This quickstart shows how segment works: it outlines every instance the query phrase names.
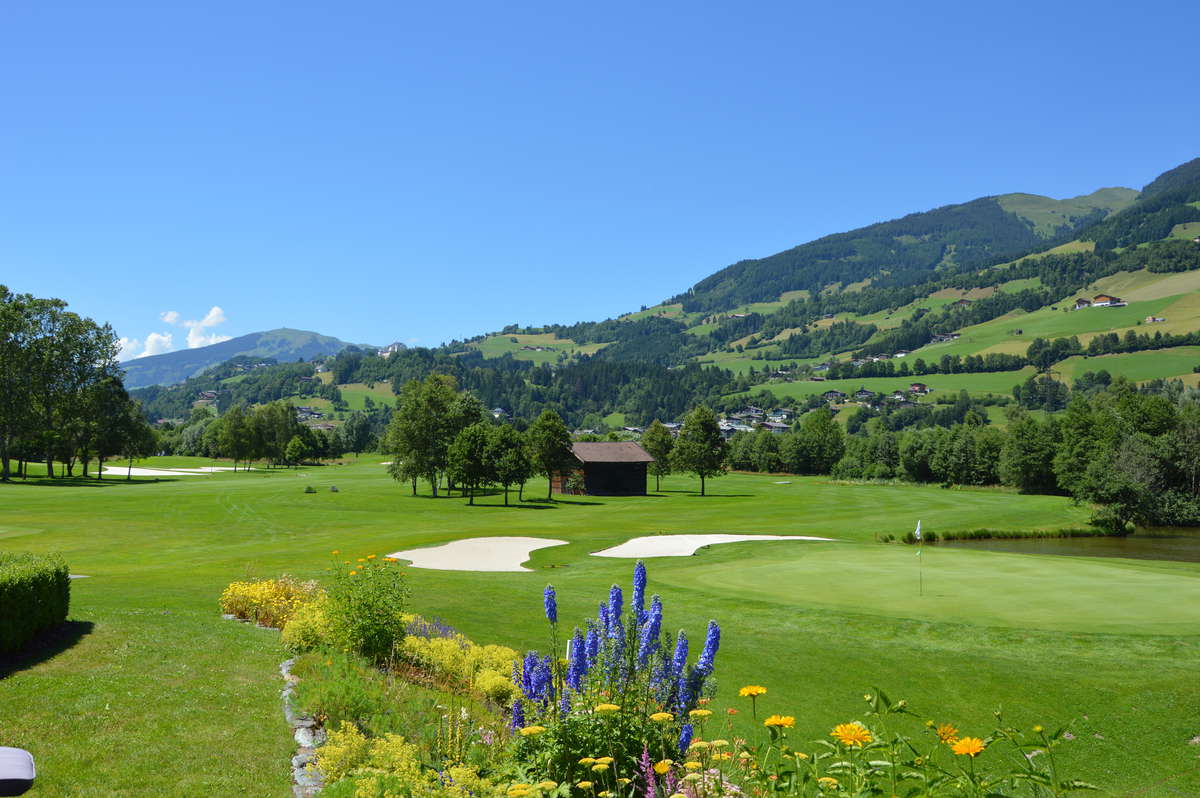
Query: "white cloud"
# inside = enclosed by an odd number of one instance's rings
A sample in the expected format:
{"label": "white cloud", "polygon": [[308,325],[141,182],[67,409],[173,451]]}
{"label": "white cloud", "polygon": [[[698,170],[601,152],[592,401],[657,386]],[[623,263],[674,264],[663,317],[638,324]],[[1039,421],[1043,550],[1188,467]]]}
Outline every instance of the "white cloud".
{"label": "white cloud", "polygon": [[157,333],[153,331],[147,335],[144,344],[140,339],[123,337],[118,340],[119,348],[118,360],[122,362],[172,351],[173,337],[170,332]]}
{"label": "white cloud", "polygon": [[171,333],[167,332],[163,333],[155,333],[153,332],[147,335],[144,351],[137,357],[143,357],[166,353],[172,350],[173,337]]}
{"label": "white cloud", "polygon": [[231,336],[205,331],[223,323],[227,320],[221,307],[214,305],[208,312],[203,319],[196,321],[191,320],[182,322],[183,326],[188,328],[187,344],[189,348],[196,348],[210,345],[231,339]]}
{"label": "white cloud", "polygon": [[119,348],[118,361],[123,362],[133,359],[137,357],[138,351],[141,347],[141,341],[135,338],[121,337],[118,341]]}
{"label": "white cloud", "polygon": [[171,310],[160,313],[160,319],[169,324],[176,324],[180,317],[179,311]]}

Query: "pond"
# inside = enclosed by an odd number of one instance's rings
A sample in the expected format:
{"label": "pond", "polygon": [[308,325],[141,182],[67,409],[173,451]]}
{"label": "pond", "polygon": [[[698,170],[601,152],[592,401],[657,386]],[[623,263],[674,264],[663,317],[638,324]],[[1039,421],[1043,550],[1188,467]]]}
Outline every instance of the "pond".
{"label": "pond", "polygon": [[1157,530],[1152,533],[1138,533],[1125,537],[1032,538],[947,541],[936,544],[946,547],[1005,552],[1075,556],[1108,557],[1195,562],[1200,562],[1200,533],[1194,530]]}

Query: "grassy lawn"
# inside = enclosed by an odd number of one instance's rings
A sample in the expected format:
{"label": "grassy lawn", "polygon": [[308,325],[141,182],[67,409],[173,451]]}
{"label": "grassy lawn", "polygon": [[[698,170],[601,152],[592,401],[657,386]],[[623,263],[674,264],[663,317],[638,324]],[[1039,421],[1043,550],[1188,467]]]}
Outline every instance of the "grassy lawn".
{"label": "grassy lawn", "polygon": [[[975,528],[1032,529],[1082,526],[1089,512],[1064,498],[919,486],[834,483],[826,479],[735,474],[708,483],[712,496],[700,498],[690,477],[667,477],[662,494],[635,498],[576,498],[504,509],[496,495],[469,509],[462,500],[415,497],[387,477],[377,457],[363,456],[358,464],[86,486],[77,482],[0,486],[0,549],[63,552],[74,574],[71,626],[55,646],[35,657],[0,665],[0,742],[33,750],[41,773],[36,795],[289,795],[286,767],[293,748],[280,713],[277,633],[220,620],[215,600],[229,580],[285,574],[320,578],[333,548],[361,556],[480,535],[532,535],[569,541],[534,553],[529,574],[409,570],[415,610],[444,619],[478,641],[544,646],[540,590],[548,580],[557,585],[562,619],[582,618],[615,580],[627,585],[633,561],[590,557],[589,553],[637,535],[708,532],[814,534],[837,539],[830,543],[748,543],[711,547],[692,557],[648,560],[651,590],[663,594],[670,630],[683,625],[696,642],[710,616],[723,624],[717,704],[741,706],[741,731],[753,723],[735,693],[741,684],[761,683],[771,690],[759,709],[796,715],[799,740],[826,736],[832,724],[855,718],[862,694],[877,685],[922,711],[972,732],[985,730],[998,705],[1015,725],[1070,723],[1077,740],[1065,750],[1071,772],[1123,795],[1195,795],[1200,789],[1197,749],[1186,741],[1200,732],[1195,711],[1200,665],[1200,564],[1037,556],[930,547],[919,562],[910,547],[875,544],[876,535],[909,532],[919,517],[929,532]],[[171,458],[138,463],[171,467],[212,464],[204,459]],[[533,482],[525,496],[545,497],[545,482]],[[918,565],[923,568],[925,593],[918,596]]]}
{"label": "grassy lawn", "polygon": [[915,381],[929,385],[931,396],[954,394],[965,389],[971,394],[983,395],[988,393],[1010,395],[1013,386],[1024,381],[1036,371],[1032,366],[1017,371],[964,374],[933,374],[920,376],[880,378],[862,378],[820,381],[800,381],[788,383],[770,383],[756,388],[764,387],[780,398],[801,398],[835,389],[850,394],[862,387],[878,392],[889,392],[906,388]]}
{"label": "grassy lawn", "polygon": [[[526,360],[541,364],[555,363],[561,353],[565,352],[569,355],[593,354],[606,345],[602,343],[578,345],[573,340],[557,338],[553,333],[521,335],[521,334],[487,336],[481,343],[471,345],[480,350],[485,358],[497,358],[509,354],[519,360]],[[540,352],[535,349],[524,349],[525,346],[534,347],[544,347]]]}

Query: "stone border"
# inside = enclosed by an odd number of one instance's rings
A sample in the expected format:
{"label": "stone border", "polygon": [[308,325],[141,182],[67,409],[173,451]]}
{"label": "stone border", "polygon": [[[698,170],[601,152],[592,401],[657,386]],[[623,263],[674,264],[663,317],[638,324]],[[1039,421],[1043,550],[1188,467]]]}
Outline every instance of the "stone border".
{"label": "stone border", "polygon": [[298,678],[290,672],[295,661],[293,657],[280,664],[280,672],[286,685],[281,692],[284,717],[291,729],[298,748],[297,754],[291,758],[292,790],[294,798],[310,798],[321,792],[323,785],[323,778],[315,766],[315,749],[324,743],[327,738],[326,733],[313,718],[296,714],[292,702]]}

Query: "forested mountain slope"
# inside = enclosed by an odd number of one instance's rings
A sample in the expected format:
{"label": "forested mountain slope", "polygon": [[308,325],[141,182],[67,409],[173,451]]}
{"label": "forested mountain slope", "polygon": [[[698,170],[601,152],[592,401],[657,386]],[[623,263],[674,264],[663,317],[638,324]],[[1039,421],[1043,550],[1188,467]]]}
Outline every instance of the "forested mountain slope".
{"label": "forested mountain slope", "polygon": [[961,204],[951,205],[850,231],[827,236],[765,258],[741,261],[711,275],[668,302],[679,302],[686,312],[728,310],[745,303],[772,300],[791,290],[819,291],[830,286],[843,286],[869,279],[893,285],[906,285],[925,280],[936,270],[966,271],[988,266],[1073,236],[1077,232],[1131,203],[1136,193],[1131,189],[1103,189],[1091,195],[1061,201],[1029,194],[986,197]]}

